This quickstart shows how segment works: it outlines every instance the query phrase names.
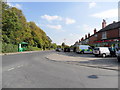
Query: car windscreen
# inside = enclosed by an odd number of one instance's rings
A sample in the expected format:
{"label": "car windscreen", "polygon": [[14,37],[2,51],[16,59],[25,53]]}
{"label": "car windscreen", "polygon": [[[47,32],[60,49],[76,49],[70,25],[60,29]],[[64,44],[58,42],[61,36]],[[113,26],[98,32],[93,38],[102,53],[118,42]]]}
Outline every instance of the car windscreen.
{"label": "car windscreen", "polygon": [[99,48],[94,48],[94,50],[99,50]]}

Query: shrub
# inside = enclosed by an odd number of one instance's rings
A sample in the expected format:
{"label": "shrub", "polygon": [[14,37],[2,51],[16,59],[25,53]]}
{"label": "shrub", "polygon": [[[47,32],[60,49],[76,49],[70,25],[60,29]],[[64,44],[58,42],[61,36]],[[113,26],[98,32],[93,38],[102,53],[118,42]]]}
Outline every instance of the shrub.
{"label": "shrub", "polygon": [[28,46],[27,51],[32,51],[43,50],[40,48],[36,47]]}
{"label": "shrub", "polygon": [[[2,53],[17,52],[18,52],[18,45],[16,45],[10,44],[2,43]],[[28,47],[26,50],[27,51],[32,51],[43,50],[41,48],[29,46]]]}
{"label": "shrub", "polygon": [[18,46],[16,45],[3,43],[2,46],[2,51],[3,53],[14,52],[18,52]]}

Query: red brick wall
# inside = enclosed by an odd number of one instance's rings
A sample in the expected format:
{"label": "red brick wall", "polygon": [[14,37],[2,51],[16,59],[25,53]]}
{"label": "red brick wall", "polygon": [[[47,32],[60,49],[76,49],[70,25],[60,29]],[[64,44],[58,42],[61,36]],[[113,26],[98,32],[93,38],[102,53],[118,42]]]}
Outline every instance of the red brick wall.
{"label": "red brick wall", "polygon": [[113,29],[115,30],[111,30],[107,31],[107,39],[112,38],[119,37],[119,30],[117,29]]}
{"label": "red brick wall", "polygon": [[92,36],[89,38],[89,44],[94,44],[94,41],[98,39],[94,36],[96,35]]}
{"label": "red brick wall", "polygon": [[102,32],[98,32],[100,33],[97,33],[97,39],[98,41],[102,39]]}
{"label": "red brick wall", "polygon": [[[119,29],[112,29],[114,30],[110,30],[106,31],[107,37],[107,39],[112,38],[120,37],[119,34],[119,32],[120,34]],[[97,41],[103,40],[102,39],[102,32],[98,32],[97,34],[96,32],[97,36],[96,38],[95,35],[91,36],[89,39],[89,44],[94,44],[94,41],[98,40]]]}

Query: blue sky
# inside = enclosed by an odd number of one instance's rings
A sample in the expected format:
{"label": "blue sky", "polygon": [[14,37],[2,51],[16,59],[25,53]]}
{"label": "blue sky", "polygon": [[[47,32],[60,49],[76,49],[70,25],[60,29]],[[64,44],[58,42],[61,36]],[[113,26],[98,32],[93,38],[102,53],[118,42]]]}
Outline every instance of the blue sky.
{"label": "blue sky", "polygon": [[107,23],[107,25],[113,22],[114,21],[118,21],[118,11],[118,3],[116,2],[12,2],[7,4],[18,8],[22,10],[24,14],[27,19],[27,21],[34,21],[39,27],[45,31],[47,35],[51,38],[54,43],[60,44],[63,42],[64,42],[68,45],[72,45],[77,41],[83,37],[85,37],[85,33],[86,34],[90,33],[92,36],[93,32],[94,28],[95,28],[98,30],[102,29],[101,28],[101,23],[103,19],[105,19]]}

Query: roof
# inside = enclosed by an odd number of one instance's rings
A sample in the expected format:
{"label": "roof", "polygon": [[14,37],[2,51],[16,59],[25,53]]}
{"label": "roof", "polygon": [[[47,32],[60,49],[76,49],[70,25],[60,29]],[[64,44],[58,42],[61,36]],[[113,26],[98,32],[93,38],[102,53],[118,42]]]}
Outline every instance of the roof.
{"label": "roof", "polygon": [[22,42],[19,44],[29,44],[26,42]]}
{"label": "roof", "polygon": [[120,21],[116,22],[115,22],[111,24],[110,24],[104,28],[99,31],[100,32],[101,32],[114,29],[119,28],[120,28]]}
{"label": "roof", "polygon": [[115,29],[120,28],[120,21],[116,22],[115,22],[108,25],[104,28],[100,30],[94,34],[91,35],[91,36],[83,40],[84,41],[87,39],[88,39],[96,34],[100,32],[102,32]]}

